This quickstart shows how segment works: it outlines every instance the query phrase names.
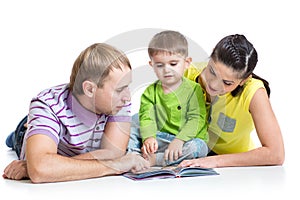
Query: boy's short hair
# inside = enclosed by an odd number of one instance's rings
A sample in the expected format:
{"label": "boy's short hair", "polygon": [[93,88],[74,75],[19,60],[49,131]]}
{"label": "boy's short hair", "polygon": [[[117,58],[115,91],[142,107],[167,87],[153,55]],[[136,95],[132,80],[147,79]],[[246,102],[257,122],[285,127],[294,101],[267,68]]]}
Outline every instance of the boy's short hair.
{"label": "boy's short hair", "polygon": [[87,48],[78,56],[73,65],[72,72],[70,78],[70,90],[75,94],[81,95],[83,92],[82,83],[87,80],[92,81],[96,83],[98,87],[102,87],[105,79],[113,69],[122,69],[121,65],[131,68],[129,60],[125,54],[119,50],[107,44],[103,43],[95,43]]}
{"label": "boy's short hair", "polygon": [[167,30],[156,34],[151,40],[148,46],[148,53],[150,57],[151,57],[159,53],[163,53],[167,52],[171,54],[179,54],[185,58],[188,56],[188,44],[187,40],[184,35],[176,31]]}

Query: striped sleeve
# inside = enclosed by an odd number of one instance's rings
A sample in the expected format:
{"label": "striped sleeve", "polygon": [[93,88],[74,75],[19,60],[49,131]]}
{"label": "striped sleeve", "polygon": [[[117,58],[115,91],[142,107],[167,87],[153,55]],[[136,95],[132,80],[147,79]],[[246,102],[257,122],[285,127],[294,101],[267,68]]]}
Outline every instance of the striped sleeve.
{"label": "striped sleeve", "polygon": [[26,135],[25,138],[26,139],[31,136],[37,134],[43,134],[48,136],[54,140],[57,145],[59,141],[60,126],[60,122],[57,118],[56,116],[47,104],[38,99],[34,99],[31,101],[30,108],[28,118],[28,130]]}

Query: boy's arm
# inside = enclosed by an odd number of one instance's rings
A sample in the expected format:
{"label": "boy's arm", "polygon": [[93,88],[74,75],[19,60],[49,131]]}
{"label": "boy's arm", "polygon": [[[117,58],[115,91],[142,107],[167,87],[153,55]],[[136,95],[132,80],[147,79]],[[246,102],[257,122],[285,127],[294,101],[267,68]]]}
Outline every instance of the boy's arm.
{"label": "boy's arm", "polygon": [[152,84],[146,88],[141,97],[141,100],[139,112],[140,129],[140,133],[143,141],[148,138],[152,137],[156,138],[157,126],[155,110],[155,86],[156,85]]}

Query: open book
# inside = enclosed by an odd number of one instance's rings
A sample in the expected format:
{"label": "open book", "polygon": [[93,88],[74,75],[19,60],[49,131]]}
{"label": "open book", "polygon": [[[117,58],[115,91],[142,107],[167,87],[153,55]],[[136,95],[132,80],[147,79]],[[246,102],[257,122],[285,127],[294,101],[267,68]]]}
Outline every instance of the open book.
{"label": "open book", "polygon": [[133,180],[143,180],[156,179],[173,178],[190,177],[201,176],[214,175],[218,175],[218,174],[214,169],[210,168],[190,167],[183,168],[175,167],[151,167],[151,168],[138,172],[134,173],[130,172],[125,173],[122,175]]}

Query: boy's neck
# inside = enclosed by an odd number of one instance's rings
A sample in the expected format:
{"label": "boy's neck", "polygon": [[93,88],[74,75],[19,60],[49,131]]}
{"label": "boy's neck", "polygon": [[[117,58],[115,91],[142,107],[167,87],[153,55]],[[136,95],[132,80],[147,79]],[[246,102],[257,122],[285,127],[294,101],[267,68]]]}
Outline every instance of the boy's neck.
{"label": "boy's neck", "polygon": [[177,89],[179,88],[183,81],[181,78],[180,81],[179,81],[175,84],[171,86],[167,86],[163,84],[162,83],[162,87],[164,94],[167,94],[173,92]]}

